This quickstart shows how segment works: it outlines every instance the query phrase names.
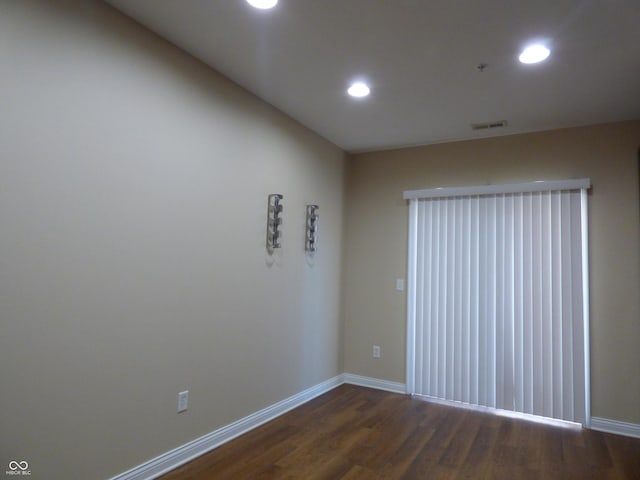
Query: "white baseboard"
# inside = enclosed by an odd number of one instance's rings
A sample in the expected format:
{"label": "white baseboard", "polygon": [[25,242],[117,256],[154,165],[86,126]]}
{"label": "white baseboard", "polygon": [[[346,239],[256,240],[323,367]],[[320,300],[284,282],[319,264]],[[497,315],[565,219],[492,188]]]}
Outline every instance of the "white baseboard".
{"label": "white baseboard", "polygon": [[344,383],[344,375],[341,374],[250,415],[150,460],[128,471],[111,478],[110,480],[152,480],[204,454],[229,441],[311,400],[312,399],[333,389]]}
{"label": "white baseboard", "polygon": [[640,424],[636,424],[601,418],[596,417],[592,417],[591,420],[590,428],[594,430],[622,435],[631,437],[640,438]]}
{"label": "white baseboard", "polygon": [[343,376],[344,380],[342,381],[345,383],[387,391],[395,393],[399,393],[406,394],[406,384],[395,382],[357,375],[356,374],[344,373]]}

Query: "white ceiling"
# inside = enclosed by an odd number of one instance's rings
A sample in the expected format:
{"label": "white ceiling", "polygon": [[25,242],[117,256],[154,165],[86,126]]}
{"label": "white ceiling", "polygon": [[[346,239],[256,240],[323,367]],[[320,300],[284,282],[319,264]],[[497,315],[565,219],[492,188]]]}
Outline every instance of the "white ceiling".
{"label": "white ceiling", "polygon": [[[255,10],[242,0],[106,0],[110,4],[347,151],[363,151],[640,118],[640,0],[281,0],[275,9],[267,11]],[[522,47],[536,38],[545,40],[552,48],[551,56],[540,65],[522,65],[516,59]],[[368,98],[356,100],[345,94],[350,81],[358,78],[367,79],[373,91]],[[469,124],[506,119],[509,126],[491,131],[473,132]],[[488,65],[483,73],[476,68],[482,62]]]}

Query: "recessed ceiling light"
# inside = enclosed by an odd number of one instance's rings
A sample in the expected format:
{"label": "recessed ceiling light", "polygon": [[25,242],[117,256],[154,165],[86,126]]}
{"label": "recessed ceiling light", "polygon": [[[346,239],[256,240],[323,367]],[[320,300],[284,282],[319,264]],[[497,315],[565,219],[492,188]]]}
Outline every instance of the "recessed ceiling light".
{"label": "recessed ceiling light", "polygon": [[259,9],[270,9],[274,7],[275,7],[278,2],[278,0],[247,0],[248,3],[252,6]]}
{"label": "recessed ceiling light", "polygon": [[359,98],[368,96],[370,92],[370,88],[366,84],[362,82],[355,82],[349,87],[347,91],[350,96]]}
{"label": "recessed ceiling light", "polygon": [[519,57],[520,63],[530,64],[537,63],[542,61],[546,59],[550,54],[550,50],[543,45],[539,44],[535,44],[527,47],[523,50]]}

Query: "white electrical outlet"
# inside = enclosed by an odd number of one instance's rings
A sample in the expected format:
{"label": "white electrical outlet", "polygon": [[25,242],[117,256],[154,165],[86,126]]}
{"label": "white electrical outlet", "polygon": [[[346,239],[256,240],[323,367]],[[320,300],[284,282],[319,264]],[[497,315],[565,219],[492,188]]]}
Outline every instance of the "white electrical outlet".
{"label": "white electrical outlet", "polygon": [[399,291],[403,291],[404,289],[404,280],[403,278],[400,278],[396,279],[396,290]]}
{"label": "white electrical outlet", "polygon": [[186,411],[188,408],[188,402],[189,390],[185,391],[179,392],[178,397],[178,413]]}
{"label": "white electrical outlet", "polygon": [[381,351],[380,346],[376,345],[373,345],[373,357],[376,358],[380,358],[381,354]]}

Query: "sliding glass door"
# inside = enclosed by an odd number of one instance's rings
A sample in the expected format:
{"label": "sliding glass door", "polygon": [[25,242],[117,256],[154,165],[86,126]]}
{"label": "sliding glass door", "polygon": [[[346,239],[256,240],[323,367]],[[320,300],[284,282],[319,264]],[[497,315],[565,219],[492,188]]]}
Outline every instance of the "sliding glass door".
{"label": "sliding glass door", "polygon": [[410,200],[408,304],[408,328],[407,385],[411,393],[588,424],[589,414],[588,389],[588,341],[587,189],[589,180],[566,181],[456,189],[441,189],[405,192],[405,198]]}

